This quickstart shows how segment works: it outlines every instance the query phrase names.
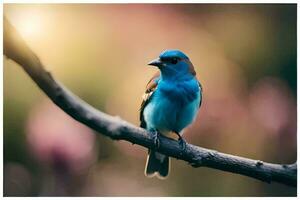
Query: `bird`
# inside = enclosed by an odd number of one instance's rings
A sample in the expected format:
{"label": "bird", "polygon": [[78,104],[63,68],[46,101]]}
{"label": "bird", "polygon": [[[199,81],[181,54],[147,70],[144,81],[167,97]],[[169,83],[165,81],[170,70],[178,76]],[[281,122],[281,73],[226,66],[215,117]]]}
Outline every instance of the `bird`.
{"label": "bird", "polygon": [[[152,60],[148,65],[154,66],[158,68],[158,70],[153,76],[147,84],[140,110],[140,127],[141,127],[149,131],[154,139],[156,146],[159,147],[159,137],[163,136],[180,141],[179,142],[184,150],[186,142],[182,137],[185,128],[192,123],[195,119],[202,102],[202,87],[196,76],[196,72],[193,65],[188,56],[181,51],[174,49],[170,49],[162,52],[157,59]],[[165,179],[168,177],[170,169],[170,158],[167,156],[156,151],[158,149],[153,148],[149,149],[145,169],[145,175],[148,177],[153,177],[155,176],[160,179]]]}

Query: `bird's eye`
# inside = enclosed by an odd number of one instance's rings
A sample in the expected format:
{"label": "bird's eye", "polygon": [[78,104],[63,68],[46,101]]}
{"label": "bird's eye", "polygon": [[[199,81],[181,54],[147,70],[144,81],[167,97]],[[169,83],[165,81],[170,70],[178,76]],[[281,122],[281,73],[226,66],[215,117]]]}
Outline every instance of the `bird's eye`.
{"label": "bird's eye", "polygon": [[178,60],[177,58],[172,58],[171,61],[172,64],[177,64]]}

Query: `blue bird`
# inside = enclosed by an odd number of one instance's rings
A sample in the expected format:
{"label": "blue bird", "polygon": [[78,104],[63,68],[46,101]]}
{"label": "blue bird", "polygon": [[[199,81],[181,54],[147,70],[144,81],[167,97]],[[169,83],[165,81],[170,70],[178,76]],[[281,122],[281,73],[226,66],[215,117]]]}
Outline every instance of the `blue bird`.
{"label": "blue bird", "polygon": [[[185,141],[182,139],[183,129],[193,122],[201,105],[202,99],[202,88],[200,82],[197,80],[195,71],[193,65],[188,57],[182,52],[178,50],[166,50],[160,54],[159,58],[152,61],[147,64],[158,67],[159,71],[151,78],[146,87],[146,90],[143,96],[143,100],[140,111],[140,126],[151,132],[157,144],[159,145],[158,134],[168,137],[177,136],[179,141],[184,147]],[[156,176],[162,180],[168,176],[170,168],[170,160],[167,156],[157,152],[153,149],[149,149],[145,170],[145,176],[150,177]]]}

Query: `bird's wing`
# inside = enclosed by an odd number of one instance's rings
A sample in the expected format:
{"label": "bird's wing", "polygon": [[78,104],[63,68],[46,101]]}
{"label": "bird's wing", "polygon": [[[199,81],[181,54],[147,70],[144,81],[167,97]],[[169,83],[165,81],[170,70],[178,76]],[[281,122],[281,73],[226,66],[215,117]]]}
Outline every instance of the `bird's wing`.
{"label": "bird's wing", "polygon": [[159,70],[158,72],[156,72],[147,84],[145,93],[143,95],[143,100],[140,109],[140,127],[145,128],[146,128],[146,123],[144,119],[143,113],[144,109],[149,102],[150,98],[157,87],[157,79],[159,78],[160,74]]}
{"label": "bird's wing", "polygon": [[203,89],[201,84],[199,80],[198,82],[200,91],[200,96],[199,109],[201,107],[203,94]]}
{"label": "bird's wing", "polygon": [[200,96],[199,109],[202,103],[202,94],[203,90],[202,86],[200,82],[197,78],[196,72],[194,67],[190,60],[188,59],[185,61],[187,62],[189,66],[189,70],[192,75],[198,80],[198,83],[200,91]]}

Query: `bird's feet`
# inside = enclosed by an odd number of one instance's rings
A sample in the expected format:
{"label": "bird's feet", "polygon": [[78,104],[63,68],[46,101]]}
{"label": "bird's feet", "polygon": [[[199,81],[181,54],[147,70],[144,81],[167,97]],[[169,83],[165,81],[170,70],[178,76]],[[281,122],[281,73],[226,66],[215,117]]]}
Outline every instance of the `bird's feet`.
{"label": "bird's feet", "polygon": [[183,138],[179,133],[175,133],[178,135],[179,139],[178,138],[179,144],[180,145],[182,152],[181,150],[181,155],[183,151],[185,151],[187,144],[185,140]]}
{"label": "bird's feet", "polygon": [[159,148],[160,144],[159,136],[159,132],[155,130],[150,132],[152,132],[152,137],[154,141],[154,148],[157,149]]}

